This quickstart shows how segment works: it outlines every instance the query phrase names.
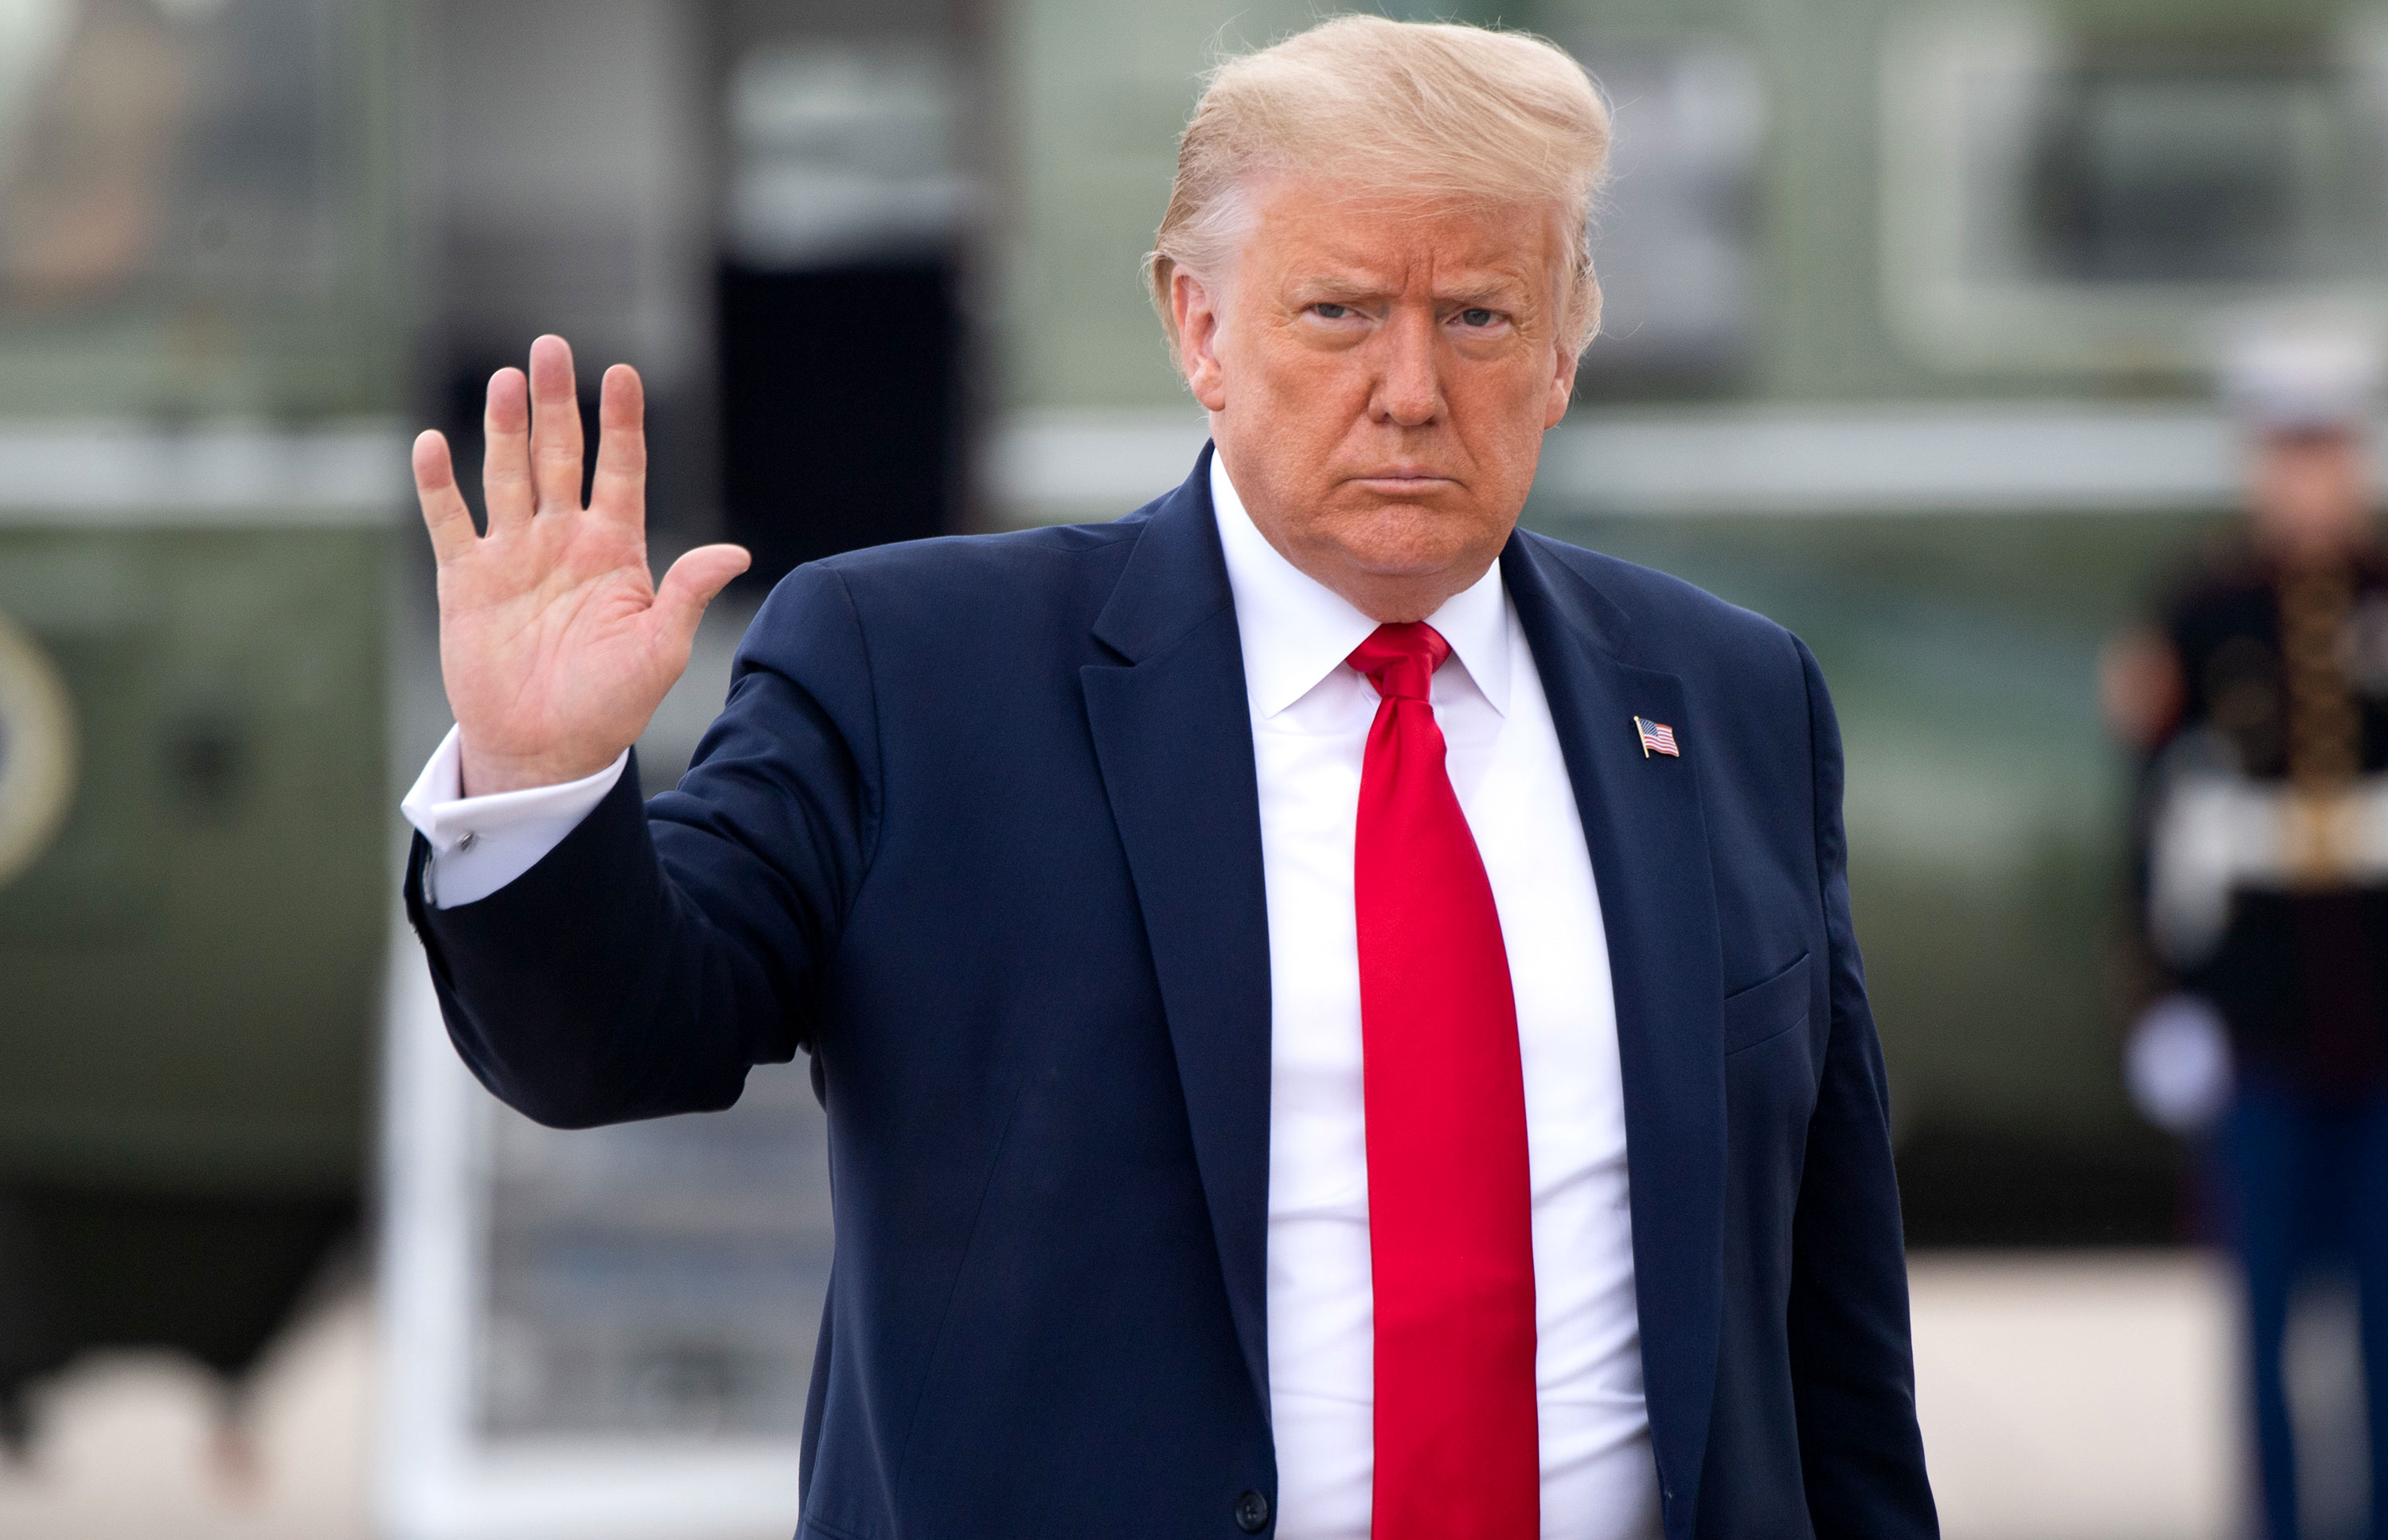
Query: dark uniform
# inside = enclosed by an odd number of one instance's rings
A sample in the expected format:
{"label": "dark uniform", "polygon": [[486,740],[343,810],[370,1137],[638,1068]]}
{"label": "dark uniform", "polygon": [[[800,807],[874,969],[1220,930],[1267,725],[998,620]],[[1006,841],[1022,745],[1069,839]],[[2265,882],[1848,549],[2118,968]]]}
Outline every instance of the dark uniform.
{"label": "dark uniform", "polygon": [[[2233,891],[2225,930],[2208,953],[2167,966],[2175,987],[2212,1002],[2230,1033],[2236,1092],[2219,1139],[2230,1230],[2245,1268],[2254,1397],[2267,1522],[2275,1540],[2297,1535],[2294,1459],[2281,1372],[2281,1346],[2292,1288],[2312,1263],[2336,1256],[2353,1263],[2360,1285],[2373,1473],[2373,1536],[2388,1540],[2388,880],[2354,855],[2342,826],[2321,817],[2291,821],[2286,879]],[[2294,568],[2248,555],[2186,586],[2163,617],[2184,686],[2180,718],[2149,759],[2142,833],[2164,816],[2164,766],[2197,735],[2196,750],[2298,803],[2326,810],[2388,768],[2388,553],[2366,551],[2338,562]]]}

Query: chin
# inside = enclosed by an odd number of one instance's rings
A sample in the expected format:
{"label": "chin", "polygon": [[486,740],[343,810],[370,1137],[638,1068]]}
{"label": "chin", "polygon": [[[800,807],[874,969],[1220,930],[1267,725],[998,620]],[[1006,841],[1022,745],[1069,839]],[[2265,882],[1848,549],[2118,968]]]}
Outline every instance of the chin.
{"label": "chin", "polygon": [[1365,552],[1384,563],[1384,571],[1438,570],[1479,542],[1490,523],[1472,512],[1440,507],[1426,499],[1372,499],[1368,504],[1333,521],[1334,532],[1354,555]]}
{"label": "chin", "polygon": [[1444,572],[1467,557],[1477,542],[1454,536],[1453,530],[1366,530],[1350,533],[1337,543],[1347,561],[1361,571],[1385,578],[1426,577]]}

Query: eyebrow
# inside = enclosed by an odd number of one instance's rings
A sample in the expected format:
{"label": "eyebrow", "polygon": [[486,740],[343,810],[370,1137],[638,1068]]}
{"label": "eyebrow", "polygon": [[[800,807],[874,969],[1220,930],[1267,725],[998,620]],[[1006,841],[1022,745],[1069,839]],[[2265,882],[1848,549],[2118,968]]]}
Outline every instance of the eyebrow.
{"label": "eyebrow", "polygon": [[1471,283],[1438,293],[1437,297],[1445,301],[1467,305],[1499,301],[1520,302],[1531,297],[1530,286],[1516,279],[1494,277]]}
{"label": "eyebrow", "polygon": [[1356,296],[1386,293],[1386,285],[1378,280],[1348,274],[1313,273],[1294,281],[1289,286],[1296,293],[1326,292]]}
{"label": "eyebrow", "polygon": [[[1531,298],[1531,285],[1515,277],[1488,275],[1438,290],[1434,297],[1440,302],[1467,306],[1504,301],[1518,303]],[[1289,286],[1296,295],[1329,294],[1355,298],[1382,297],[1391,292],[1391,285],[1376,278],[1349,274],[1311,273]]]}

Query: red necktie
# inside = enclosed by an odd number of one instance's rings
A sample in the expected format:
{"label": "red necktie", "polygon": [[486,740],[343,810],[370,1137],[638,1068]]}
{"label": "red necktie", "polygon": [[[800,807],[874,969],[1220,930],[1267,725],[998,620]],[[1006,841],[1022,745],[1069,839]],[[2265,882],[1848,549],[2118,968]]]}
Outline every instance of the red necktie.
{"label": "red necktie", "polygon": [[1383,625],[1349,658],[1381,696],[1366,746],[1357,811],[1354,887],[1361,998],[1375,1331],[1374,1540],[1533,1540],[1539,1534],[1539,1458],[1535,1371],[1536,1328],[1528,1144],[1515,1003],[1500,922],[1485,868],[1445,769],[1445,744],[1429,701],[1432,673],[1451,653],[1447,641],[1423,623]]}

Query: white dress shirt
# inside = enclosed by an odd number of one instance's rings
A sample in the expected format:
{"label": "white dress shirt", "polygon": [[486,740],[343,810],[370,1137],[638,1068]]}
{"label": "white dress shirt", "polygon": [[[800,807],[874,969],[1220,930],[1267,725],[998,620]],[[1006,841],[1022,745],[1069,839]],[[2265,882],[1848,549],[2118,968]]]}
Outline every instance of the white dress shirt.
{"label": "white dress shirt", "polygon": [[[1373,1446],[1373,1328],[1360,1007],[1353,879],[1357,794],[1376,691],[1344,662],[1376,624],[1284,559],[1253,526],[1216,455],[1210,478],[1239,628],[1255,750],[1273,984],[1267,1313],[1279,1540],[1365,1540],[1370,1529]],[[1605,934],[1580,816],[1536,667],[1495,567],[1429,619],[1454,651],[1432,686],[1454,787],[1487,868],[1509,957],[1523,1063],[1532,1204],[1543,1534],[1555,1540],[1647,1540],[1660,1532],[1639,1353],[1619,1051]],[[453,731],[402,804],[434,850],[428,901],[452,906],[495,892],[559,842],[616,782],[624,762],[572,785],[462,800]]]}
{"label": "white dress shirt", "polygon": [[[1361,1017],[1353,889],[1355,811],[1376,690],[1344,661],[1377,624],[1289,562],[1259,533],[1215,454],[1211,483],[1238,624],[1256,757],[1273,987],[1267,1315],[1280,1540],[1365,1540],[1370,1528],[1373,1445],[1373,1329]],[[1637,1540],[1658,1534],[1658,1496],[1639,1356],[1619,1048],[1605,934],[1579,813],[1537,670],[1496,567],[1428,619],[1454,650],[1431,689],[1453,784],[1487,869],[1508,953],[1523,1063],[1532,1203],[1543,1534],[1556,1540]]]}
{"label": "white dress shirt", "polygon": [[452,907],[477,901],[509,884],[560,843],[613,788],[629,761],[627,750],[603,771],[569,783],[467,798],[462,795],[459,730],[451,728],[401,802],[401,812],[430,845],[432,853],[424,879],[426,900],[438,907]]}

